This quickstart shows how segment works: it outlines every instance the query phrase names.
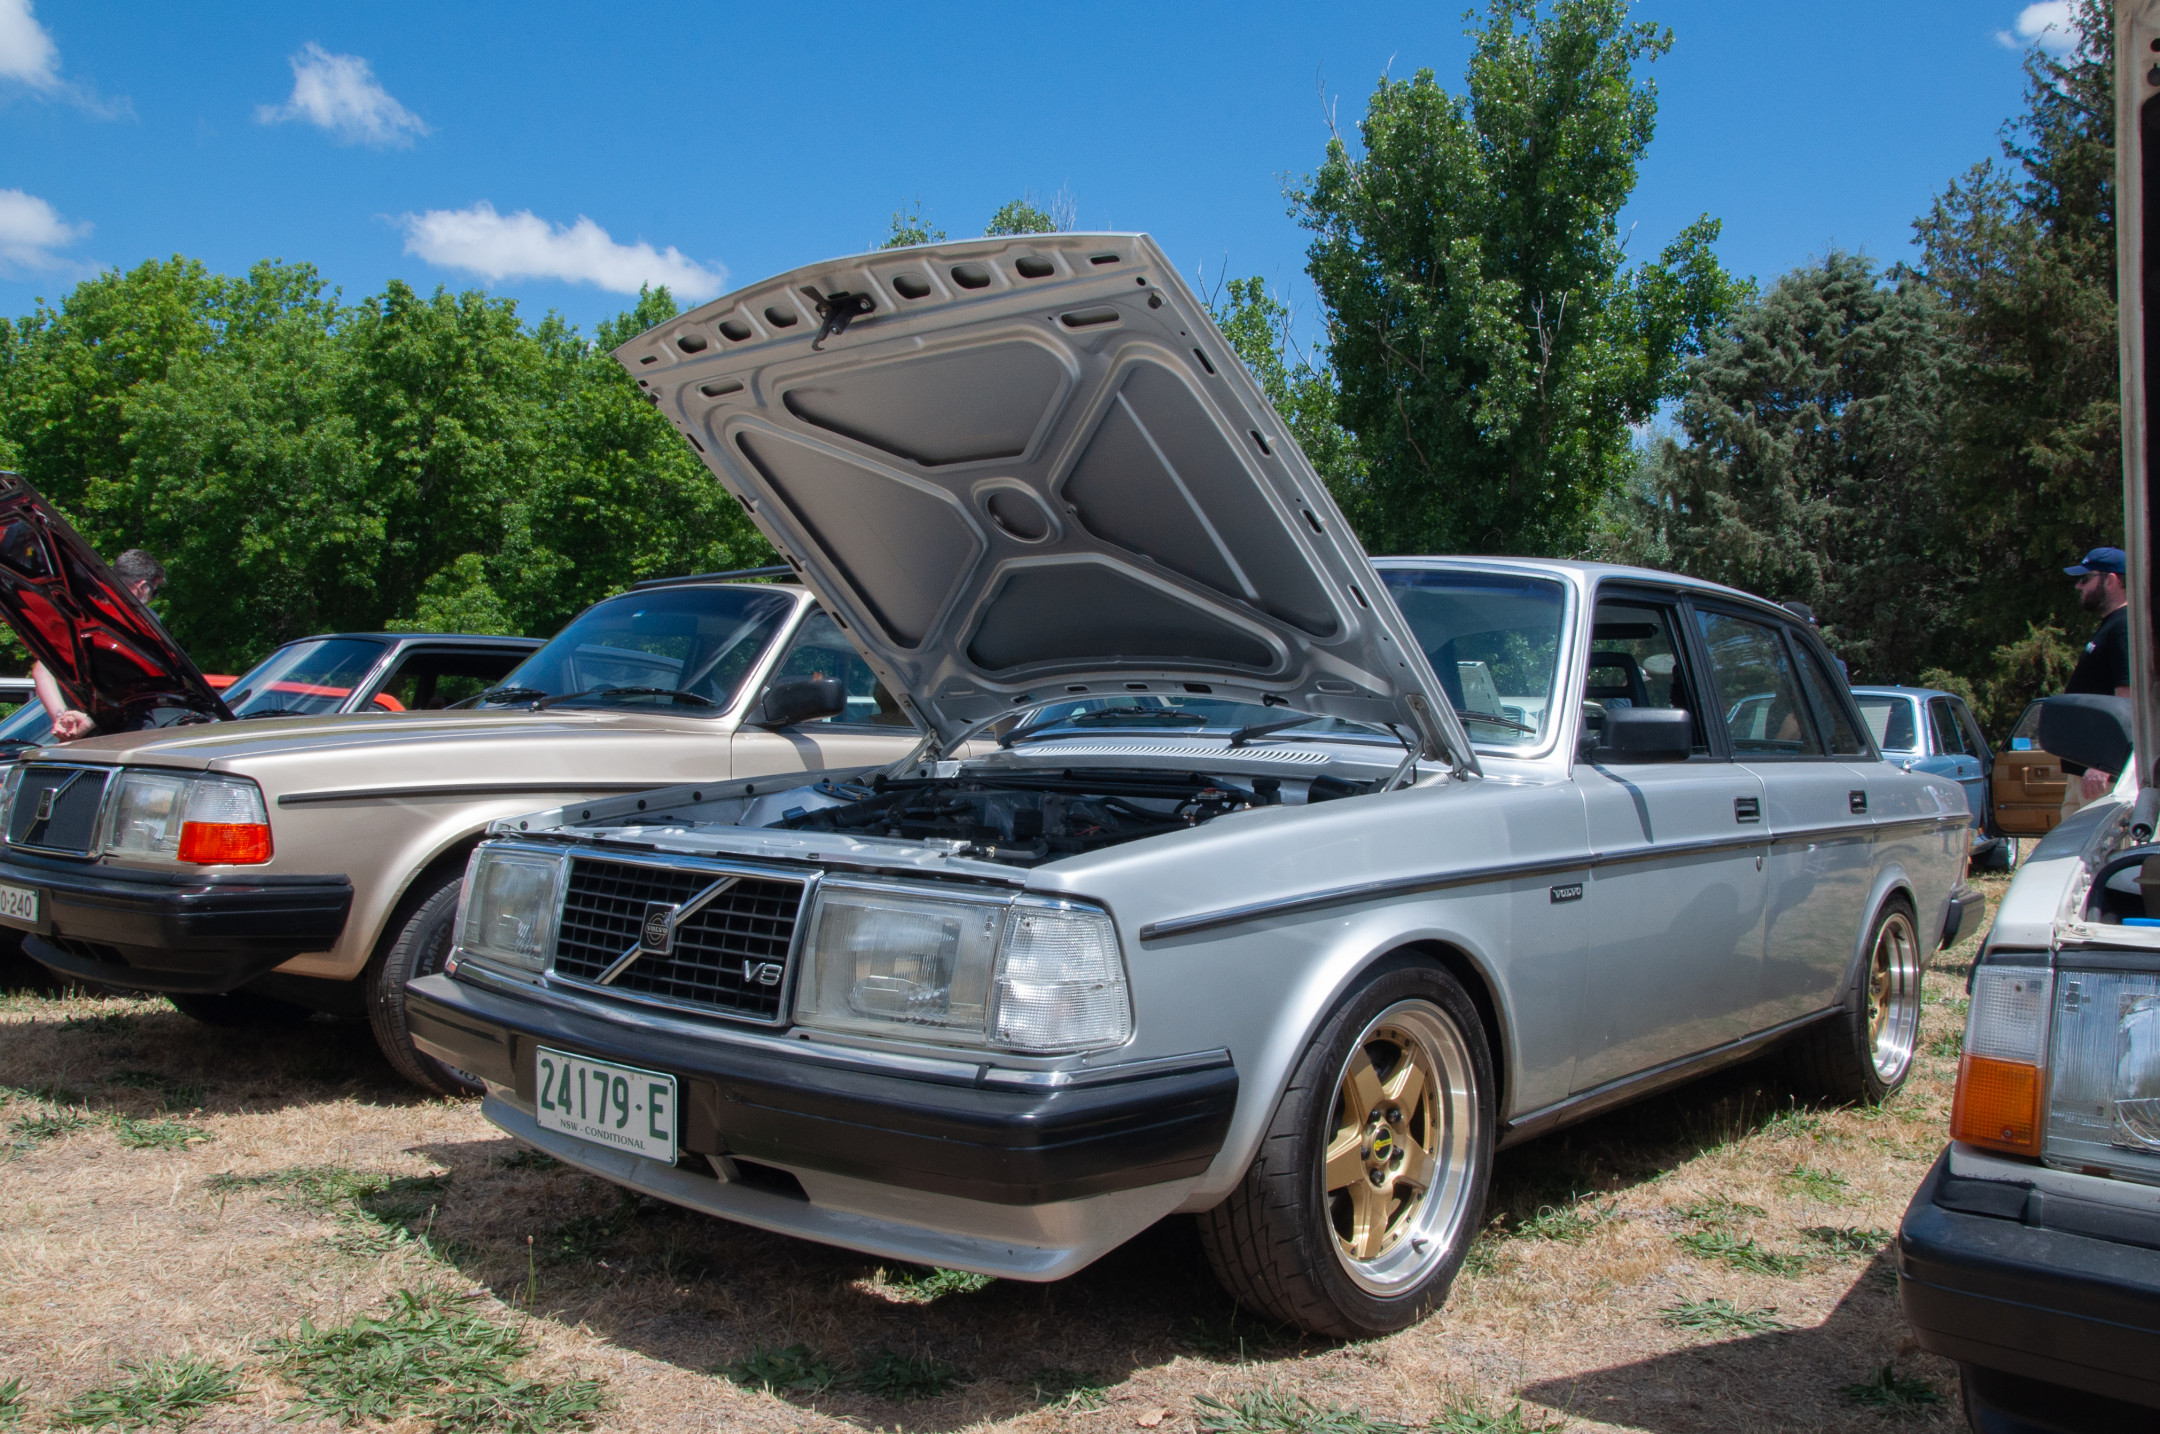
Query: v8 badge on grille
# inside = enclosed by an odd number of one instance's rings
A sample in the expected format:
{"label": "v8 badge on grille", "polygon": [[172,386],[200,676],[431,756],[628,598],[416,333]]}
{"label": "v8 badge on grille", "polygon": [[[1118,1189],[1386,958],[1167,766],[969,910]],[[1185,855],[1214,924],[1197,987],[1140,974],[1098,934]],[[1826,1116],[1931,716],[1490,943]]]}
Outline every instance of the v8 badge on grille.
{"label": "v8 badge on grille", "polygon": [[673,903],[649,902],[642,920],[640,942],[642,949],[652,954],[665,956],[670,952],[672,933],[671,922],[678,909]]}

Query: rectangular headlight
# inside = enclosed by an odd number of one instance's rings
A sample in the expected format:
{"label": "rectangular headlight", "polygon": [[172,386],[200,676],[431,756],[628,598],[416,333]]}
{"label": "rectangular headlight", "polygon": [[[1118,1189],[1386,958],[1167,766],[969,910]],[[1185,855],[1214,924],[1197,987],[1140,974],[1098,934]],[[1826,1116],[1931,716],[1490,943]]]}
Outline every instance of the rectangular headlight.
{"label": "rectangular headlight", "polygon": [[2057,975],[2047,1101],[2048,1115],[2044,1155],[2050,1163],[2080,1169],[2098,1167],[2137,1181],[2160,1184],[2160,974],[2145,972],[2095,972],[2064,970]]}
{"label": "rectangular headlight", "polygon": [[820,893],[796,996],[795,1020],[819,1028],[893,1035],[908,1027],[921,1038],[972,1046],[993,1046],[1031,1054],[1055,1054],[1117,1045],[1131,1035],[1132,1018],[1123,962],[1113,923],[1100,911],[1059,902],[954,899],[901,891],[828,885]]}
{"label": "rectangular headlight", "polygon": [[535,973],[543,971],[552,957],[567,859],[557,854],[491,847],[483,843],[469,861],[456,924],[458,957]]}
{"label": "rectangular headlight", "polygon": [[979,1045],[986,1039],[986,1016],[997,946],[1007,910],[1003,902],[966,902],[826,884],[818,899],[796,1002],[797,1020],[826,1029],[892,1033],[895,1026],[923,1028],[936,1039]]}
{"label": "rectangular headlight", "polygon": [[108,800],[105,853],[124,857],[202,864],[259,864],[270,859],[272,851],[266,808],[260,789],[250,779],[138,769],[123,769],[114,781]]}

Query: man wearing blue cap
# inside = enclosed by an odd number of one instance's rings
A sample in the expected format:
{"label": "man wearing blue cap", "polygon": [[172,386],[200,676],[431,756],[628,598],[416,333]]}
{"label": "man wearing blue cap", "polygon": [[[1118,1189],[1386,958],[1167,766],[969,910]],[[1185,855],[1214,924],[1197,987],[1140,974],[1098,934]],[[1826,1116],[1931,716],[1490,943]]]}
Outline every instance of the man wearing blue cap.
{"label": "man wearing blue cap", "polygon": [[[2074,578],[2081,606],[2102,615],[2102,621],[2081,654],[2065,689],[2066,693],[2087,693],[2128,697],[2130,690],[2128,614],[2125,584],[2126,554],[2118,547],[2099,547],[2088,552],[2080,563],[2065,568],[2065,573]],[[2070,790],[2064,806],[2064,816],[2105,793],[2115,780],[2115,774],[2080,768],[2065,761],[2064,774],[2081,778]]]}

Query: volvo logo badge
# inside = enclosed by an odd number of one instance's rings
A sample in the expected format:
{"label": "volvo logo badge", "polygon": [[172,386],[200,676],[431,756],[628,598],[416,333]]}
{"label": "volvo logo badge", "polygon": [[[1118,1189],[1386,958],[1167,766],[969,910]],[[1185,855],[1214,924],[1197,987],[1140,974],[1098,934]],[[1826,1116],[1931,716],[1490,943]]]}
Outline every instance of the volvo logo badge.
{"label": "volvo logo badge", "polygon": [[47,822],[52,817],[56,798],[65,787],[46,788],[40,793],[34,819],[37,822]]}
{"label": "volvo logo badge", "polygon": [[678,910],[676,905],[660,902],[648,902],[642,919],[640,946],[644,951],[664,956],[670,952],[672,936],[672,921]]}

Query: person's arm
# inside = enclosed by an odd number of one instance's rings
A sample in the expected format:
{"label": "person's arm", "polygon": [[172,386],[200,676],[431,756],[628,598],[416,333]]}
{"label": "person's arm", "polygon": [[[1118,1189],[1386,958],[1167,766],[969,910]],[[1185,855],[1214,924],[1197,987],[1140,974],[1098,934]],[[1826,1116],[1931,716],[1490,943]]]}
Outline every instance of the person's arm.
{"label": "person's arm", "polygon": [[38,698],[50,717],[55,735],[62,740],[70,740],[91,734],[95,724],[89,715],[71,707],[52,674],[42,663],[34,663],[31,675]]}

